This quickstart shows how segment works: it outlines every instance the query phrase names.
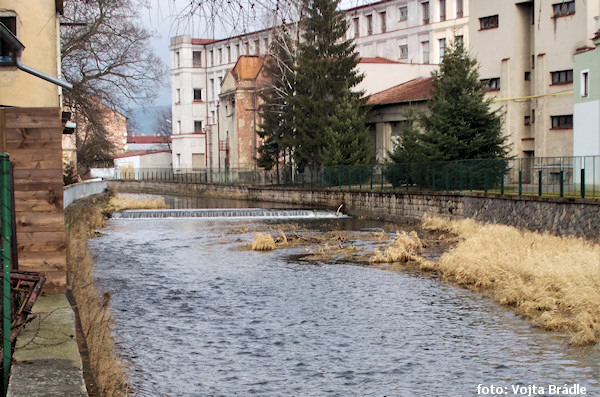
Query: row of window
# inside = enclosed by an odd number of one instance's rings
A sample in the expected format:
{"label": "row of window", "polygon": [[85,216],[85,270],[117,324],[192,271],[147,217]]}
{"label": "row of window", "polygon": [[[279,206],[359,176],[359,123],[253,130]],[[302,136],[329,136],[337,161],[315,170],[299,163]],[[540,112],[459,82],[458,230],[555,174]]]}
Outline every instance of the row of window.
{"label": "row of window", "polygon": [[[425,26],[430,23],[430,1],[421,2],[422,22]],[[387,33],[387,11],[382,11],[377,14],[379,19],[379,33]],[[445,21],[447,17],[447,13],[446,0],[437,0],[439,9],[439,21]],[[365,15],[366,23],[366,32],[368,36],[374,34],[373,21],[373,14]],[[408,6],[405,5],[398,8],[398,21],[402,22],[408,20]],[[360,17],[355,17],[352,22],[353,26],[354,37],[360,37]],[[456,0],[456,18],[460,18],[464,16],[463,0]]]}
{"label": "row of window", "polygon": [[[551,129],[568,129],[573,128],[573,114],[569,115],[563,115],[551,116]],[[531,114],[524,116],[524,125],[530,125],[535,123],[535,109],[532,109]]]}
{"label": "row of window", "polygon": [[[208,50],[208,66],[213,66],[233,63],[237,59],[242,55],[261,55],[261,39],[256,39],[251,49],[250,42],[245,42],[243,46],[240,44],[236,44],[232,49],[232,46],[228,46],[216,49],[216,55],[214,50]],[[193,67],[203,67],[203,51],[193,51],[192,58]],[[180,52],[175,52],[175,63],[177,68],[181,67],[180,56]],[[266,53],[269,47],[269,38],[263,38],[263,48]]]}
{"label": "row of window", "polygon": [[[556,3],[552,5],[553,18],[557,18],[562,17],[573,15],[575,14],[575,1],[564,1],[560,3]],[[499,15],[492,15],[480,18],[479,17],[480,26],[480,30],[485,30],[489,29],[498,28],[499,24]]]}
{"label": "row of window", "polygon": [[[554,85],[569,84],[573,83],[573,69],[563,70],[559,71],[551,72],[551,84]],[[483,79],[484,87],[488,90],[500,90],[500,78],[491,78],[489,79]],[[588,72],[582,72],[582,92],[586,92],[582,96],[587,96],[588,78]],[[531,72],[527,70],[524,74],[524,81],[531,81]],[[442,44],[440,44],[440,54],[442,54],[442,50],[441,48]]]}
{"label": "row of window", "polygon": [[[422,59],[422,63],[426,64],[430,64],[430,50],[429,41],[421,41]],[[439,61],[440,63],[446,52],[447,44],[446,38],[441,38],[443,39],[438,39],[439,57]],[[404,44],[399,46],[399,59],[408,59],[408,45]],[[458,45],[463,43],[463,37],[464,36],[460,35],[455,37],[455,41]]]}

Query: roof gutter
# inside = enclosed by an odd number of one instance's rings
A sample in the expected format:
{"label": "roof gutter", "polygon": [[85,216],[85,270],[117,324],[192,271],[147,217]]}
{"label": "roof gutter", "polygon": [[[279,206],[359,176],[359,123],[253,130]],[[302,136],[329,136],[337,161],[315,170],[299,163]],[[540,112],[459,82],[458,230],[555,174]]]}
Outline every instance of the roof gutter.
{"label": "roof gutter", "polygon": [[14,61],[17,68],[25,72],[52,83],[68,90],[73,90],[73,85],[63,80],[32,68],[22,63],[21,58],[22,53],[25,47],[3,23],[0,23],[0,40],[6,42],[13,52]]}

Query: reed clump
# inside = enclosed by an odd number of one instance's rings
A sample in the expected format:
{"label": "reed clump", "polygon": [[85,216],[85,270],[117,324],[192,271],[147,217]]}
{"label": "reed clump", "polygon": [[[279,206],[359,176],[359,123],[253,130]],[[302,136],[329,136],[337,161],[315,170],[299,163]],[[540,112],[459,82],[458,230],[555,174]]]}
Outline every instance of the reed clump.
{"label": "reed clump", "polygon": [[113,339],[111,329],[113,320],[110,314],[110,294],[100,295],[95,286],[93,274],[93,262],[88,254],[87,243],[88,239],[94,236],[95,230],[104,226],[106,219],[102,213],[102,208],[108,204],[108,197],[97,197],[90,199],[80,200],[72,204],[66,211],[67,237],[67,262],[70,284],[77,303],[82,329],[88,348],[91,369],[101,396],[110,396],[127,395],[130,391],[127,381],[126,367],[120,358]]}
{"label": "reed clump", "polygon": [[251,247],[252,250],[259,251],[269,251],[274,250],[276,246],[273,237],[269,234],[261,233],[257,233],[254,237]]}
{"label": "reed clump", "polygon": [[571,344],[578,345],[595,344],[600,337],[600,245],[579,238],[559,237],[527,231],[503,225],[483,224],[470,220],[448,220],[440,218],[426,218],[423,227],[439,230],[457,235],[461,241],[451,250],[443,254],[428,270],[437,270],[448,280],[471,289],[482,292],[502,304],[511,307],[519,314],[531,319],[532,323],[545,329],[571,333]]}
{"label": "reed clump", "polygon": [[397,232],[394,241],[382,252],[376,247],[374,253],[369,260],[370,263],[384,263],[403,262],[414,261],[418,262],[421,258],[420,254],[423,248],[423,243],[414,230],[409,233],[403,232]]}

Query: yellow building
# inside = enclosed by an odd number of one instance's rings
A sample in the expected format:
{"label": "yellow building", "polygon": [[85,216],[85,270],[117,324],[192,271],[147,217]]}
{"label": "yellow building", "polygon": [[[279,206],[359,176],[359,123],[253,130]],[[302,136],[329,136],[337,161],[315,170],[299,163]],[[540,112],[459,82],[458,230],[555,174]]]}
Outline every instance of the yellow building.
{"label": "yellow building", "polygon": [[[17,38],[25,47],[22,53],[21,60],[22,64],[53,77],[58,77],[60,73],[60,23],[59,18],[62,12],[63,6],[62,0],[17,1],[13,0],[0,0],[0,20]],[[61,107],[61,88],[55,84],[19,69],[15,65],[14,57],[10,55],[7,43],[3,41],[0,46],[0,107]]]}

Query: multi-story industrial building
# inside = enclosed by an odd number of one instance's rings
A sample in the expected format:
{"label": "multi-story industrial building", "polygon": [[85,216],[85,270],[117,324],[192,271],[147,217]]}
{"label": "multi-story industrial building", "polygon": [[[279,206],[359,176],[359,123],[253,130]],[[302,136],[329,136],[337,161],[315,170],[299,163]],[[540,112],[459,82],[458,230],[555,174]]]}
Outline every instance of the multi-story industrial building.
{"label": "multi-story industrial building", "polygon": [[504,114],[504,131],[509,137],[512,154],[519,157],[572,156],[573,152],[574,79],[573,66],[574,54],[583,49],[593,46],[592,39],[596,30],[594,17],[599,15],[600,2],[583,0],[561,1],[543,1],[539,0],[519,1],[501,1],[471,0],[469,12],[469,29],[470,51],[479,61],[481,78],[486,81],[488,89],[500,111]]}
{"label": "multi-story industrial building", "polygon": [[[418,77],[428,77],[430,72],[443,55],[446,48],[456,36],[460,40],[468,41],[468,0],[385,0],[344,11],[349,24],[347,38],[355,38],[359,56],[370,59],[365,64],[365,70],[382,70],[387,67],[395,68],[396,72],[369,74],[360,87],[370,94]],[[178,36],[171,39],[172,118],[173,126],[172,147],[174,168],[216,168],[221,164],[229,147],[226,131],[219,131],[219,113],[223,111],[219,98],[222,82],[228,70],[233,68],[241,55],[263,55],[267,52],[274,30],[267,29],[239,36],[218,40],[196,39],[185,36]],[[235,168],[241,165],[232,163],[230,167]]]}

